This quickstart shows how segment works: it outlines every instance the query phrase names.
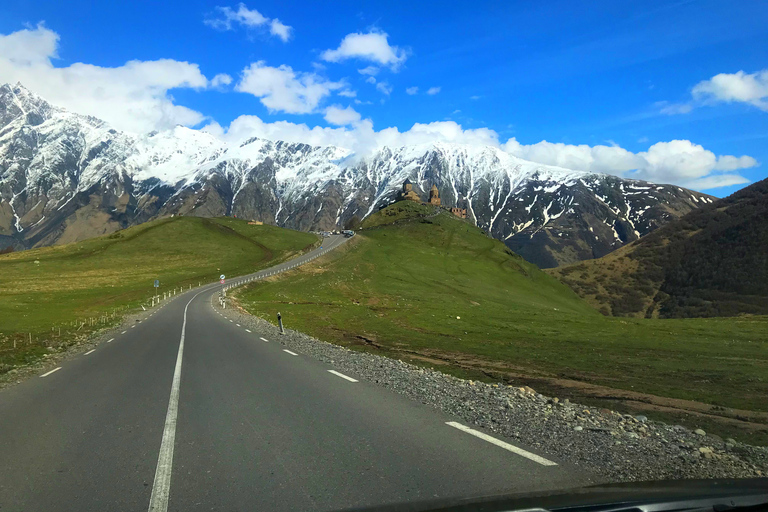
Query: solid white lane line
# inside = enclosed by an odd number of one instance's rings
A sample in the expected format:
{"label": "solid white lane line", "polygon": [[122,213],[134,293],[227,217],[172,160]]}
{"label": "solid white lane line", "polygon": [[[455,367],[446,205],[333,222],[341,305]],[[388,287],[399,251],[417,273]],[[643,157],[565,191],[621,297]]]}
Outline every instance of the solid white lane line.
{"label": "solid white lane line", "polygon": [[251,333],[252,331],[246,328],[245,330],[247,330],[245,331]]}
{"label": "solid white lane line", "polygon": [[93,349],[85,353],[84,354],[84,355],[88,355],[96,351],[94,350],[96,349]]}
{"label": "solid white lane line", "polygon": [[168,507],[172,468],[176,426],[177,420],[180,383],[188,306],[194,299],[205,291],[201,291],[192,297],[185,307],[178,351],[165,423],[160,449],[155,477],[149,505],[149,512],[166,512]]}
{"label": "solid white lane line", "polygon": [[299,355],[298,354],[291,351],[287,349],[283,349],[283,351],[291,355],[295,356]]}
{"label": "solid white lane line", "polygon": [[269,342],[270,341],[262,337],[260,337],[261,340],[265,342]]}
{"label": "solid white lane line", "polygon": [[328,372],[351,382],[357,382],[359,381],[334,370],[328,370]]}
{"label": "solid white lane line", "polygon": [[537,455],[500,440],[476,430],[475,430],[457,422],[446,422],[447,425],[451,426],[502,448],[540,464],[546,466],[556,466],[556,463]]}
{"label": "solid white lane line", "polygon": [[115,339],[113,338],[112,338],[108,340],[107,339],[107,343],[109,343],[113,341]]}
{"label": "solid white lane line", "polygon": [[61,369],[61,367],[58,367],[48,372],[43,374],[40,376],[41,378],[46,377],[57,371]]}

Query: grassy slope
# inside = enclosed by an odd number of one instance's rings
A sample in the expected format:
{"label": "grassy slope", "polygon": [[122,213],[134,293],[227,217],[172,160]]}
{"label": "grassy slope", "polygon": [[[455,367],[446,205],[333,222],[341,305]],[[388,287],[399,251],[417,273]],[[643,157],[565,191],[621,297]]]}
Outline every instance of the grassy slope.
{"label": "grassy slope", "polygon": [[[254,283],[239,295],[248,310],[271,320],[279,309],[287,326],[351,347],[373,346],[385,351],[414,350],[423,355],[448,356],[462,354],[520,369],[663,396],[693,400],[730,407],[765,411],[768,407],[768,319],[761,317],[730,319],[662,320],[607,318],[598,313],[561,283],[511,253],[499,242],[485,237],[479,230],[447,214],[425,221],[416,220],[362,231],[350,244],[317,264],[264,283]],[[367,223],[368,227],[381,222],[381,215]],[[417,213],[418,204],[406,207]],[[408,217],[399,211],[392,218]]]}
{"label": "grassy slope", "polygon": [[[136,306],[153,294],[153,279],[160,279],[160,293],[175,286],[210,282],[217,279],[221,273],[232,276],[246,273],[284,259],[316,243],[317,237],[310,234],[269,226],[248,225],[246,221],[228,218],[208,219],[193,217],[177,217],[150,222],[109,235],[66,245],[0,255],[0,371],[10,369],[10,365],[28,362],[43,353],[46,345],[59,345],[73,339],[76,331],[71,326],[73,320],[101,316]],[[92,326],[88,325],[77,331],[77,335],[86,334]],[[35,341],[31,344],[21,342],[28,339],[30,332]],[[57,339],[60,325],[63,329],[62,339]],[[17,350],[13,350],[13,337],[17,338]]]}

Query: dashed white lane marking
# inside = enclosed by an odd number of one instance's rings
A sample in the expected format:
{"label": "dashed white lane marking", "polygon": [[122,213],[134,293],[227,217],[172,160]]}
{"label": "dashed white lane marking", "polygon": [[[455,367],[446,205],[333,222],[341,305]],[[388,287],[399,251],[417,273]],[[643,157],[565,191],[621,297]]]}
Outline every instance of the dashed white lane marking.
{"label": "dashed white lane marking", "polygon": [[291,351],[287,349],[283,349],[283,351],[291,355],[295,356],[299,355],[298,354]]}
{"label": "dashed white lane marking", "polygon": [[359,381],[334,370],[328,370],[328,372],[351,382],[357,382]]}
{"label": "dashed white lane marking", "polygon": [[113,338],[112,338],[108,340],[107,339],[107,343],[109,343],[113,341],[115,339]]}
{"label": "dashed white lane marking", "polygon": [[137,325],[132,325],[131,328],[135,328],[136,326]]}
{"label": "dashed white lane marking", "polygon": [[236,324],[236,326],[240,327],[240,324]]}
{"label": "dashed white lane marking", "polygon": [[149,505],[149,512],[167,512],[170,488],[177,417],[184,344],[188,307],[194,299],[205,290],[201,290],[191,298],[184,309],[184,313],[179,346],[167,413],[164,428],[153,487]]}
{"label": "dashed white lane marking", "polygon": [[46,377],[57,371],[61,369],[61,367],[58,367],[48,372],[43,374],[40,376],[41,378]]}
{"label": "dashed white lane marking", "polygon": [[234,321],[230,319],[229,321],[232,323]]}
{"label": "dashed white lane marking", "polygon": [[88,355],[96,351],[94,350],[96,349],[93,349],[85,353],[84,354],[84,355]]}
{"label": "dashed white lane marking", "polygon": [[540,464],[546,466],[556,466],[556,463],[537,455],[500,440],[476,430],[475,430],[457,422],[446,422],[447,425],[451,426],[502,448]]}
{"label": "dashed white lane marking", "polygon": [[269,342],[270,341],[262,337],[260,337],[261,340],[265,342]]}
{"label": "dashed white lane marking", "polygon": [[245,331],[251,333],[252,331],[246,328],[245,330],[247,330]]}
{"label": "dashed white lane marking", "polygon": [[122,331],[121,334],[124,334],[128,331]]}

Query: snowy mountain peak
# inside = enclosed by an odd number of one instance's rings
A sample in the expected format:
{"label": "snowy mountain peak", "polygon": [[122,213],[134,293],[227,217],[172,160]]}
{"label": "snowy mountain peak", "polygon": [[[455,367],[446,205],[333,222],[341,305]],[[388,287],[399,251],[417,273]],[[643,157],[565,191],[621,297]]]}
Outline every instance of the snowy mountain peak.
{"label": "snowy mountain peak", "polygon": [[708,201],[710,196],[670,186],[661,186],[534,163],[513,156],[496,147],[431,141],[403,147],[382,147],[368,155],[355,154],[349,149],[251,137],[239,144],[229,144],[208,133],[180,126],[166,131],[135,135],[116,131],[103,121],[55,107],[20,85],[7,85],[0,86],[0,249],[9,244],[25,247],[65,242],[107,232],[164,215],[235,215],[298,229],[329,229],[364,217],[394,200],[406,178],[413,183],[414,191],[426,200],[429,187],[437,186],[443,205],[466,208],[469,219],[532,261],[544,266],[603,255]]}

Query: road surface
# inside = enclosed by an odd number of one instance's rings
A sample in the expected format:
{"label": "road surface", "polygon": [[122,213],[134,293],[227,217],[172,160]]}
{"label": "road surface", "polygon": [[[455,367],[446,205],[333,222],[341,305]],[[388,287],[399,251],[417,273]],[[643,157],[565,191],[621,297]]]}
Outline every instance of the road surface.
{"label": "road surface", "polygon": [[[113,339],[38,376],[0,392],[0,511],[54,511],[331,510],[441,498],[572,487],[586,483],[585,471],[510,440],[489,436],[440,412],[303,355],[286,351],[277,339],[233,323],[211,307],[222,286],[217,283],[188,291],[165,303],[143,321],[117,333]],[[322,251],[317,250],[247,278],[262,276],[310,260]],[[344,242],[341,236],[325,240],[323,252]]]}

